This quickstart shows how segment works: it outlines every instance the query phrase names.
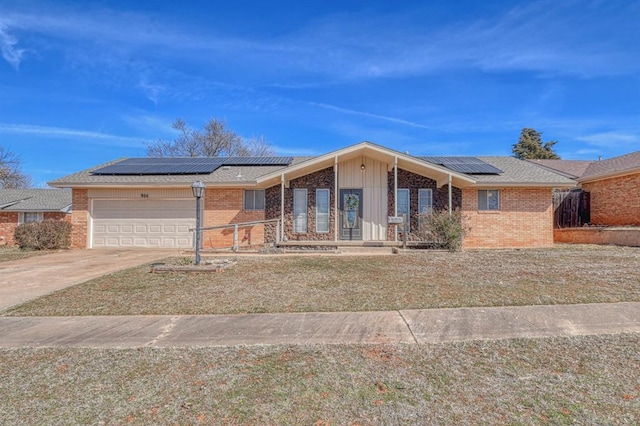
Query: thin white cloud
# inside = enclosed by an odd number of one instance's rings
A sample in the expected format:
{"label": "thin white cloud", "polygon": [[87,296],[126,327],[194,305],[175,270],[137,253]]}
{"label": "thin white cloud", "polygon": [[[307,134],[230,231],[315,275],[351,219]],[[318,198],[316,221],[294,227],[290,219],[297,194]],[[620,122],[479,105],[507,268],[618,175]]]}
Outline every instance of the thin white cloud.
{"label": "thin white cloud", "polygon": [[143,138],[126,137],[98,132],[74,129],[44,126],[4,123],[0,123],[0,133],[11,134],[40,136],[46,138],[80,139],[86,143],[91,143],[103,145],[116,145],[126,147],[141,147],[144,142],[150,142]]}
{"label": "thin white cloud", "polygon": [[347,114],[356,115],[394,123],[407,126],[424,129],[432,129],[434,128],[425,125],[407,120],[386,116],[375,114],[343,108],[323,103],[309,102],[309,105],[321,108],[335,111]]}
{"label": "thin white cloud", "polygon": [[25,50],[16,47],[18,40],[8,32],[8,30],[4,24],[0,21],[0,52],[2,53],[2,57],[15,69],[18,70],[24,54]]}
{"label": "thin white cloud", "polygon": [[611,131],[609,132],[604,132],[592,134],[575,138],[576,140],[585,142],[590,145],[605,148],[615,148],[623,146],[630,147],[640,147],[640,136],[636,134]]}

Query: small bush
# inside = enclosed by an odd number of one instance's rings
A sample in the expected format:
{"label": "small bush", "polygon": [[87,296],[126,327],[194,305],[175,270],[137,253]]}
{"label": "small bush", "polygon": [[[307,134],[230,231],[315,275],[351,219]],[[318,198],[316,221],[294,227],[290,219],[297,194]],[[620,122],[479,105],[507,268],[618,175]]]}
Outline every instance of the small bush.
{"label": "small bush", "polygon": [[419,237],[426,242],[439,246],[450,251],[461,251],[463,239],[472,229],[464,223],[464,217],[460,211],[456,210],[450,215],[447,210],[441,210],[435,211],[431,214],[425,214],[421,215],[421,226],[419,230]]}
{"label": "small bush", "polygon": [[17,227],[14,233],[14,238],[19,247],[23,249],[42,250],[68,248],[70,244],[71,229],[72,227],[69,222],[56,220],[46,220],[42,222],[35,222],[22,224]]}

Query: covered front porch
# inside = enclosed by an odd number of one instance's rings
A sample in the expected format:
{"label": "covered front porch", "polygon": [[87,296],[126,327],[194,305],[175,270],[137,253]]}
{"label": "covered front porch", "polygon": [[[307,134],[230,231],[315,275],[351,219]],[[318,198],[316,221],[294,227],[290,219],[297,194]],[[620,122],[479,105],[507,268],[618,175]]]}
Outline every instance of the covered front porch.
{"label": "covered front porch", "polygon": [[376,244],[380,246],[399,246],[403,243],[396,229],[397,219],[403,215],[416,222],[410,225],[410,230],[417,226],[417,215],[434,209],[451,211],[460,204],[461,188],[474,184],[474,179],[464,174],[454,172],[439,165],[367,142],[359,144],[290,166],[284,171],[264,176],[258,180],[258,185],[266,189],[266,219],[280,219],[282,224],[278,241],[291,246],[322,245],[362,246],[366,244]]}

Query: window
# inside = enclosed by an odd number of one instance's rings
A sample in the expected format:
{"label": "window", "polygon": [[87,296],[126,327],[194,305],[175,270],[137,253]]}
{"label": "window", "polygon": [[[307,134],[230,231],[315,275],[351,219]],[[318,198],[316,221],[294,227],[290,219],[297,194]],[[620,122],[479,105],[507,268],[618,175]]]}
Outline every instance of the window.
{"label": "window", "polygon": [[24,212],[19,214],[19,224],[36,222],[40,222],[43,221],[43,213],[39,212]]}
{"label": "window", "polygon": [[329,199],[330,193],[329,189],[316,189],[316,232],[321,233],[328,233],[330,224],[330,206]]}
{"label": "window", "polygon": [[406,214],[407,228],[410,223],[410,194],[409,189],[397,189],[397,216],[401,217]]}
{"label": "window", "polygon": [[265,190],[244,190],[244,210],[265,210]]}
{"label": "window", "polygon": [[432,189],[418,189],[418,202],[419,222],[419,226],[422,227],[422,221],[424,215],[431,215],[433,211],[433,206]]}
{"label": "window", "polygon": [[307,189],[294,189],[293,196],[293,222],[293,231],[296,233],[307,233]]}
{"label": "window", "polygon": [[478,190],[478,210],[483,211],[499,211],[500,209],[499,190]]}

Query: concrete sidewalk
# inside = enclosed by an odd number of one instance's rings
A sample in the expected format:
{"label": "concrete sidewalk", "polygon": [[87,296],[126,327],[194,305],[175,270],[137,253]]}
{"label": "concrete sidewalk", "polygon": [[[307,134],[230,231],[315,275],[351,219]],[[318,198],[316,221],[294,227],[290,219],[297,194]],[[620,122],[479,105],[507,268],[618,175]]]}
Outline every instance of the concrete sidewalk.
{"label": "concrete sidewalk", "polygon": [[360,312],[176,316],[36,317],[0,317],[0,347],[90,347],[95,348],[176,347],[283,344],[396,343],[433,343],[472,340],[482,340],[608,334],[640,332],[640,303],[614,303],[606,304],[537,306],[417,310],[380,312]]}

